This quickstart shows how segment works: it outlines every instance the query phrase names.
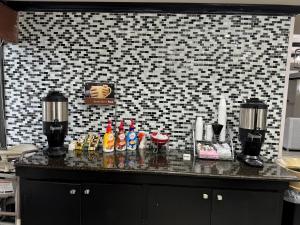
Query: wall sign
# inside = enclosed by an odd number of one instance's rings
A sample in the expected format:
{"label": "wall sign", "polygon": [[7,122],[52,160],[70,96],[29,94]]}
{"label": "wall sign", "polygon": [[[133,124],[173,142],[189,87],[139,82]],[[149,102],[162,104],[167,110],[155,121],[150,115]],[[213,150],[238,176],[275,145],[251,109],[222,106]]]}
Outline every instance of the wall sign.
{"label": "wall sign", "polygon": [[85,86],[85,102],[86,104],[99,105],[113,105],[115,104],[115,100],[114,96],[115,88],[113,83],[102,82],[98,82],[96,83],[86,83]]}

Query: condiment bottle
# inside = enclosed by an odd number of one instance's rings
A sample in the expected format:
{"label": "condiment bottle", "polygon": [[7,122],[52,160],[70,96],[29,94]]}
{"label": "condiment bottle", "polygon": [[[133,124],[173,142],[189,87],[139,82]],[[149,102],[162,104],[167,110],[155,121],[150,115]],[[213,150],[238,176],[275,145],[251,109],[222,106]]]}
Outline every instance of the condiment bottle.
{"label": "condiment bottle", "polygon": [[127,150],[131,150],[133,151],[137,149],[138,143],[138,138],[136,132],[134,130],[135,128],[133,119],[131,119],[131,123],[129,131],[127,134],[126,139],[126,144]]}
{"label": "condiment bottle", "polygon": [[139,145],[138,149],[140,150],[144,150],[146,147],[146,141],[147,143],[146,137],[146,133],[143,131],[139,131],[138,134],[138,139]]}
{"label": "condiment bottle", "polygon": [[111,121],[109,120],[108,119],[108,124],[106,129],[106,133],[104,134],[103,143],[103,151],[106,152],[113,152],[114,150],[114,144],[115,140],[114,135],[112,131]]}
{"label": "condiment bottle", "polygon": [[116,140],[116,150],[118,151],[122,151],[126,150],[126,137],[124,131],[124,124],[123,119],[120,123],[119,130]]}

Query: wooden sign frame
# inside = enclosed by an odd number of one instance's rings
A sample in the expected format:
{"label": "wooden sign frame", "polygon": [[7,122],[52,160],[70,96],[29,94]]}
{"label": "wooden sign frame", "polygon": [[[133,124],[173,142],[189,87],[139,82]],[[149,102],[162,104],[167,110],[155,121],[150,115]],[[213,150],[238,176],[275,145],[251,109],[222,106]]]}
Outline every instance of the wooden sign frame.
{"label": "wooden sign frame", "polygon": [[115,84],[111,82],[89,82],[85,84],[85,98],[84,100],[85,104],[94,105],[115,105],[116,101],[115,100]]}

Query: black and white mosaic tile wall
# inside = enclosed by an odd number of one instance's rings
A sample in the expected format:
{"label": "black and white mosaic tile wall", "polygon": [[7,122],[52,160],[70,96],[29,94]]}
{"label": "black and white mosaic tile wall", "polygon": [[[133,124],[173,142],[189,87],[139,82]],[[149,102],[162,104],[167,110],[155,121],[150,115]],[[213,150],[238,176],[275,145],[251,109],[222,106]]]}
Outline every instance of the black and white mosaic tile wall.
{"label": "black and white mosaic tile wall", "polygon": [[116,83],[117,105],[116,109],[117,119],[125,118],[128,126],[130,117],[136,119],[138,129],[153,130],[161,128],[172,133],[171,147],[183,150],[191,146],[191,123],[198,116],[202,116],[207,123],[215,122],[218,103],[221,94],[226,96],[228,104],[228,125],[234,129],[236,147],[238,148],[238,128],[239,106],[243,99],[250,97],[258,97],[269,103],[268,132],[263,154],[271,158],[277,155],[283,99],[285,68],[288,46],[288,37],[291,17],[275,16],[228,15],[211,15],[108,13],[69,13],[21,12],[19,20],[20,32],[20,43],[16,45],[7,45],[5,49],[6,105],[8,140],[9,145],[32,142],[43,145],[45,141],[42,131],[41,99],[51,89],[59,90],[69,97],[70,115],[69,139],[77,138],[81,134],[90,131],[98,131],[99,122],[103,133],[107,118],[112,118],[115,112],[113,107],[86,106],[83,101],[83,88],[85,82],[110,80]]}

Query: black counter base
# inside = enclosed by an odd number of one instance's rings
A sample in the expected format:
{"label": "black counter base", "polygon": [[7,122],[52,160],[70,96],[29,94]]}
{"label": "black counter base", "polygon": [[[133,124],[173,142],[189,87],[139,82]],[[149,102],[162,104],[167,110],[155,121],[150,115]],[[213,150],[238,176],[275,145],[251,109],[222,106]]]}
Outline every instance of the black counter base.
{"label": "black counter base", "polygon": [[[23,225],[67,225],[92,225],[96,224],[111,225],[166,225],[170,224],[175,225],[254,225],[281,225],[283,190],[288,185],[278,184],[273,185],[259,182],[255,184],[247,181],[213,180],[202,180],[186,186],[184,177],[177,177],[177,186],[174,177],[173,181],[159,175],[155,178],[153,177],[144,183],[147,178],[142,179],[124,176],[130,180],[123,179],[123,174],[117,174],[106,181],[98,182],[68,182],[65,181],[21,179],[20,183],[21,191],[21,212]],[[165,180],[162,185],[161,179]],[[172,184],[167,184],[170,180]]]}
{"label": "black counter base", "polygon": [[226,179],[219,177],[209,178],[174,175],[131,173],[133,172],[107,171],[103,172],[78,170],[70,171],[53,169],[19,168],[20,174],[31,174],[20,179],[21,197],[21,205],[22,225],[67,225],[92,225],[96,224],[107,225],[200,225],[280,225],[284,190],[288,188],[288,182],[258,180],[236,179]]}
{"label": "black counter base", "polygon": [[90,152],[68,153],[65,157],[56,159],[50,158],[40,153],[16,163],[16,172],[20,179],[21,205],[21,215],[22,225],[93,225],[97,224],[106,225],[252,225],[281,225],[283,194],[288,187],[288,182],[298,179],[274,163],[266,163],[262,169],[249,167],[237,161],[230,162],[220,161],[203,161],[199,160],[183,161],[180,152],[154,154],[150,151],[145,152],[129,152],[105,154],[98,152]]}

